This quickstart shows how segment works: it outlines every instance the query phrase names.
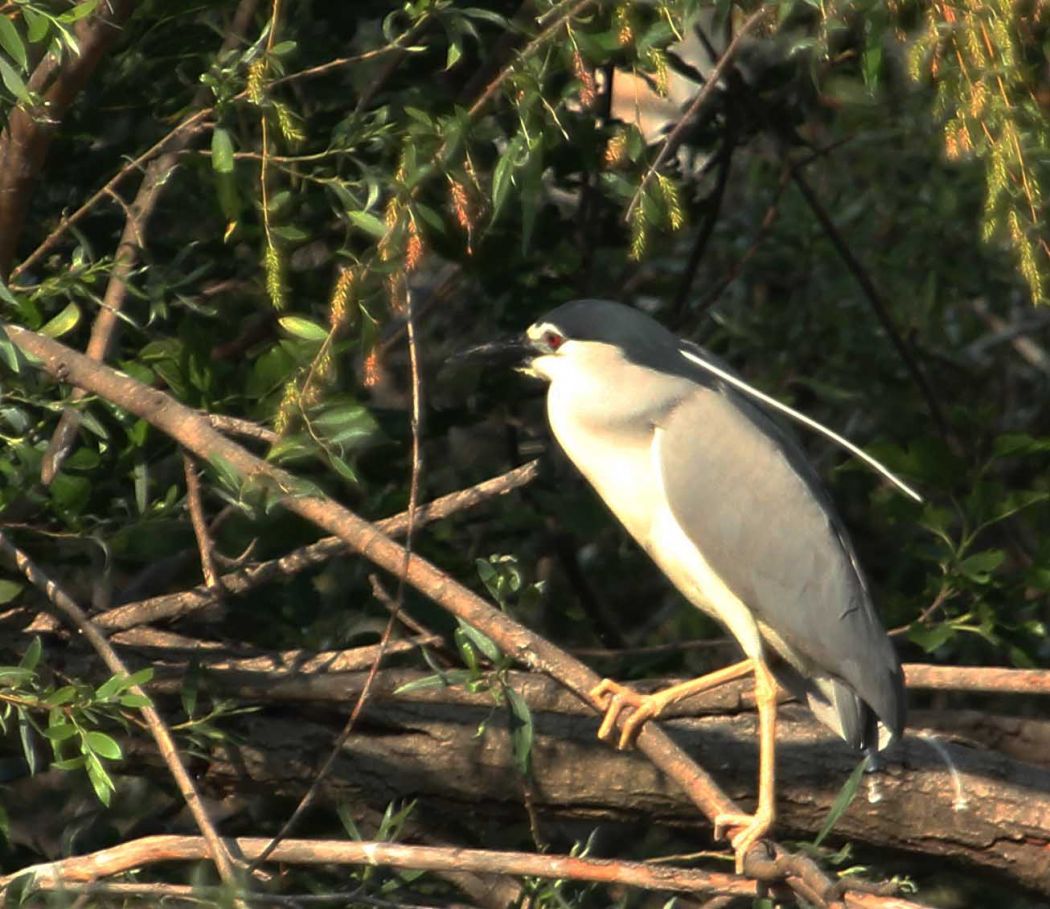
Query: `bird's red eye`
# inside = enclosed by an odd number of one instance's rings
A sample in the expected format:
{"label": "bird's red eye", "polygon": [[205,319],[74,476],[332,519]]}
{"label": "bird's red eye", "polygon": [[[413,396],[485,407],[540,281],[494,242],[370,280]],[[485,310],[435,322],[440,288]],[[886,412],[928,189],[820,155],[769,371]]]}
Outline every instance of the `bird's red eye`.
{"label": "bird's red eye", "polygon": [[561,335],[553,331],[547,331],[544,335],[544,343],[553,351],[557,351],[566,339]]}

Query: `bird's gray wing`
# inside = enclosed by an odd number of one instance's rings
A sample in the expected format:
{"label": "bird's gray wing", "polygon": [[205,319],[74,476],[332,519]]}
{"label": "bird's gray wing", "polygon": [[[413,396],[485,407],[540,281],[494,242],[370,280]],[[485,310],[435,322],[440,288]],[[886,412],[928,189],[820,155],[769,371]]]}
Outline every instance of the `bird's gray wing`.
{"label": "bird's gray wing", "polygon": [[855,745],[870,745],[870,733],[861,727],[860,704],[850,703],[838,683],[845,682],[895,736],[903,727],[903,689],[899,662],[878,619],[846,533],[797,442],[749,402],[723,386],[697,385],[661,421],[660,470],[674,517],[714,571],[767,628],[790,649],[789,659],[804,677],[825,675],[830,678],[821,691],[839,713],[844,736]]}

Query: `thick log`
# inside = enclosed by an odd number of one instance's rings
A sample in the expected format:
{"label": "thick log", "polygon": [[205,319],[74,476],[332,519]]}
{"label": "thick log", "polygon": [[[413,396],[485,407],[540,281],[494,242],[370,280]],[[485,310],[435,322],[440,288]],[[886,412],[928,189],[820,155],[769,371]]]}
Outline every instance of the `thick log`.
{"label": "thick log", "polygon": [[[836,827],[836,836],[878,847],[938,856],[1001,875],[1050,895],[1050,771],[955,742],[938,732],[912,732],[883,756],[882,769],[866,777],[856,799]],[[522,813],[526,785],[515,766],[506,713],[494,692],[471,693],[459,688],[429,688],[394,694],[395,688],[417,675],[403,671],[381,672],[360,728],[350,739],[327,785],[330,798],[362,799],[380,804],[410,795],[439,810],[503,816]],[[533,710],[535,732],[529,800],[538,813],[560,818],[636,822],[639,817],[702,833],[703,845],[710,845],[709,825],[676,785],[636,752],[619,752],[595,740],[597,722],[572,696],[543,676],[513,673],[512,680]],[[315,722],[278,708],[244,718],[240,745],[223,744],[214,755],[203,781],[218,788],[297,795],[307,786],[332,745],[333,727],[322,721],[327,708],[322,697]],[[859,757],[796,704],[784,704],[778,731],[778,834],[810,838],[822,825],[832,802]],[[748,805],[754,796],[757,770],[754,715],[747,711],[748,692],[729,687],[701,708],[725,713],[664,722],[665,729],[735,798]],[[322,678],[277,681],[284,694],[310,700]],[[354,682],[342,675],[344,704],[353,698]]]}

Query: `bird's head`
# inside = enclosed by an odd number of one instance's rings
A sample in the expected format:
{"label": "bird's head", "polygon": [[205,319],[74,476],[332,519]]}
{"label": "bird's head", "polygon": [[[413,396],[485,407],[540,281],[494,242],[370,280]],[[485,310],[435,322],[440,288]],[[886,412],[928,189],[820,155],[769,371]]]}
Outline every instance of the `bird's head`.
{"label": "bird's head", "polygon": [[517,337],[480,346],[465,352],[467,358],[512,366],[521,372],[552,382],[561,376],[582,371],[601,373],[615,362],[626,360],[642,364],[676,355],[677,341],[671,333],[645,314],[624,305],[604,300],[584,299],[567,303],[543,315]]}

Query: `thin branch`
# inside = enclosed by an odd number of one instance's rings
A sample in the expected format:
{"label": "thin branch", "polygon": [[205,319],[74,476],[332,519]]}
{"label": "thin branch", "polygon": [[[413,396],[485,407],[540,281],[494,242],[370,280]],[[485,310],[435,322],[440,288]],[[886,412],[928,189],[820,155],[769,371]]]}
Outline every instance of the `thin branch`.
{"label": "thin branch", "polygon": [[203,509],[199,476],[191,457],[184,451],[182,456],[187,492],[187,504],[194,533],[197,542],[204,585],[217,597],[221,597],[222,592],[213,556],[213,546]]}
{"label": "thin branch", "polygon": [[[347,553],[348,547],[340,538],[327,537],[278,558],[221,575],[222,588],[228,593],[243,594],[265,583],[292,576]],[[205,608],[218,602],[214,592],[201,586],[190,590],[156,597],[111,608],[93,617],[97,625],[110,631],[126,629],[139,625],[173,618]],[[466,489],[445,495],[416,510],[416,521],[422,526],[474,507],[488,500],[505,494],[534,480],[539,471],[538,461],[533,461]],[[375,525],[380,531],[395,538],[405,533],[408,523],[408,511],[379,521]]]}
{"label": "thin branch", "polygon": [[[375,865],[425,871],[459,871],[584,881],[671,892],[758,896],[757,884],[731,874],[635,862],[557,855],[360,841],[356,842],[294,839],[281,842],[269,857],[271,862],[308,865],[341,864]],[[200,837],[165,835],[140,838],[97,852],[33,866],[0,878],[0,888],[6,888],[19,877],[32,874],[33,886],[55,888],[74,882],[88,882],[162,862],[188,862],[207,857],[206,845]],[[844,897],[848,909],[875,907],[882,909],[917,909],[918,904],[905,900],[851,892]],[[224,841],[232,852],[246,860],[257,861],[270,841],[263,837],[241,837]]]}
{"label": "thin branch", "polygon": [[595,2],[595,0],[563,0],[545,12],[543,18],[550,21],[516,56],[514,60],[503,68],[488,84],[470,106],[468,113],[471,118],[475,117],[495,94],[506,79],[514,73],[519,65],[540,49],[569,21]]}
{"label": "thin branch", "polygon": [[[233,886],[236,881],[230,858],[210,819],[191,778],[185,769],[170,733],[156,709],[151,705],[139,708],[159,751],[203,836],[202,857],[211,857],[224,882]],[[131,674],[111,645],[76,603],[52,580],[43,573],[26,554],[11,543],[0,530],[0,551],[13,560],[18,568],[33,585],[43,592],[51,604],[72,624],[76,627],[99,655],[112,674],[127,676]],[[127,689],[140,697],[148,697],[139,685]]]}
{"label": "thin branch", "polygon": [[719,154],[718,169],[715,186],[707,200],[708,209],[703,223],[698,231],[671,307],[673,323],[680,322],[685,311],[695,276],[717,222],[728,181],[736,141],[733,127],[728,127]]}
{"label": "thin branch", "polygon": [[17,106],[11,111],[0,137],[0,243],[0,279],[6,279],[21,234],[34,183],[42,168],[58,125],[114,42],[120,38],[123,26],[136,7],[134,0],[111,0],[74,26],[77,48],[75,53],[45,55],[27,82],[27,90],[43,94],[41,107],[30,111]]}
{"label": "thin branch", "polygon": [[791,177],[833,246],[860,287],[877,318],[902,360],[908,372],[924,398],[939,435],[947,440],[950,436],[939,402],[923,371],[896,326],[882,297],[864,267],[852,252],[814,191],[798,168],[791,168]]}
{"label": "thin branch", "polygon": [[1050,670],[983,667],[942,666],[926,664],[903,664],[907,687],[921,689],[997,693],[1050,695]]}
{"label": "thin branch", "polygon": [[294,828],[299,819],[312,804],[350,736],[358,719],[366,705],[374,682],[402,608],[408,563],[411,558],[421,471],[420,433],[421,429],[422,383],[416,343],[411,293],[406,291],[406,327],[412,383],[411,435],[412,439],[410,488],[403,563],[398,578],[397,598],[378,646],[367,676],[352,710],[329,752],[328,756],[294,810],[272,839],[269,845],[253,863],[253,868],[267,859]]}
{"label": "thin branch", "polygon": [[631,200],[624,217],[625,222],[629,223],[635,208],[650,181],[668,158],[675,153],[684,139],[687,128],[692,126],[696,115],[720,82],[723,74],[734,58],[742,40],[773,8],[763,3],[742,25],[715,66],[711,69],[706,82],[665,140],[655,160],[648,170]]}
{"label": "thin branch", "polygon": [[693,310],[698,314],[702,313],[712,306],[740,274],[744,267],[757,252],[765,236],[777,218],[781,197],[790,177],[789,166],[785,164],[780,179],[754,236],[749,246],[719,282]]}

